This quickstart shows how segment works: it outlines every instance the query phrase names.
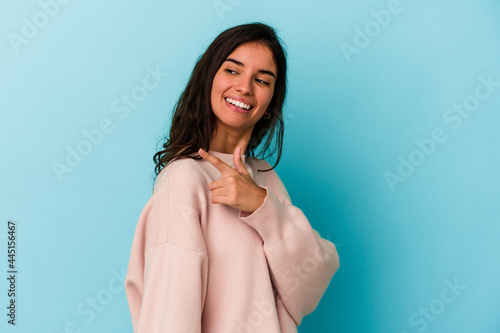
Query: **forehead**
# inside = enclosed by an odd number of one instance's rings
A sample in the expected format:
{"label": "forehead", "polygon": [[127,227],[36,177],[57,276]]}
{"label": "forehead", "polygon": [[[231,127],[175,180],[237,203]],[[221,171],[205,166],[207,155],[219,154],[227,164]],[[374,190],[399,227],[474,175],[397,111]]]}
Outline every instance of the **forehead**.
{"label": "forehead", "polygon": [[227,58],[233,58],[243,63],[244,66],[250,66],[254,65],[257,67],[269,70],[276,72],[277,67],[275,61],[274,56],[270,48],[263,44],[258,42],[250,42],[239,45]]}

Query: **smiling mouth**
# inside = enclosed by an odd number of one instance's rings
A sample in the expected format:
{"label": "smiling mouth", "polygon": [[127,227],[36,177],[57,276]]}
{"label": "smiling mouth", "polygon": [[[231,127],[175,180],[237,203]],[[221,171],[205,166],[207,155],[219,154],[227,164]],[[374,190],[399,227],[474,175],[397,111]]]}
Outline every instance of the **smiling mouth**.
{"label": "smiling mouth", "polygon": [[236,100],[229,98],[225,98],[226,101],[231,104],[243,110],[247,111],[253,108],[253,106]]}

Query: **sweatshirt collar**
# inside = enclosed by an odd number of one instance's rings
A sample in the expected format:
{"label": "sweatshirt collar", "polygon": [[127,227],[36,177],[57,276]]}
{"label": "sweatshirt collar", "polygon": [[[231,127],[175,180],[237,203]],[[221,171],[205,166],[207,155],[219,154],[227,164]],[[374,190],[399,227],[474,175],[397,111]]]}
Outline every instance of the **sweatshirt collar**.
{"label": "sweatshirt collar", "polygon": [[[212,150],[207,151],[212,155],[222,160],[223,161],[227,164],[234,167],[233,158],[233,154],[231,153],[225,153],[219,152]],[[244,164],[246,163],[246,155],[242,154],[241,157]]]}

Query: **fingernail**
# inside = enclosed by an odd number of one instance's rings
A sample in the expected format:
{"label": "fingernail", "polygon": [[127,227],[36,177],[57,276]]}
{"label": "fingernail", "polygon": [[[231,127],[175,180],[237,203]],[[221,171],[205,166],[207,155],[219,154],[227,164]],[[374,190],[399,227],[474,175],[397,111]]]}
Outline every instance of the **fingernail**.
{"label": "fingernail", "polygon": [[203,155],[205,152],[201,147],[198,152],[200,155]]}

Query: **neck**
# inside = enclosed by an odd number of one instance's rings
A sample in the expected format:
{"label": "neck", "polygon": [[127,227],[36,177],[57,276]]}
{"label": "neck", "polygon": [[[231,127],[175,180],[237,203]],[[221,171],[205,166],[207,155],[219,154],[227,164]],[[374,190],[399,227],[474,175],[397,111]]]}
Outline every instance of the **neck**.
{"label": "neck", "polygon": [[[207,152],[214,156],[220,159],[230,166],[234,167],[234,154],[232,153],[225,153],[217,151],[211,149]],[[242,159],[243,163],[246,163],[246,160],[247,156],[243,154],[241,154],[241,161]]]}
{"label": "neck", "polygon": [[242,156],[245,152],[250,139],[253,128],[250,128],[244,132],[233,130],[235,129],[228,130],[223,128],[217,130],[215,134],[212,138],[210,142],[210,150],[223,153],[230,154],[234,154],[234,152],[237,147],[241,147],[241,152]]}

